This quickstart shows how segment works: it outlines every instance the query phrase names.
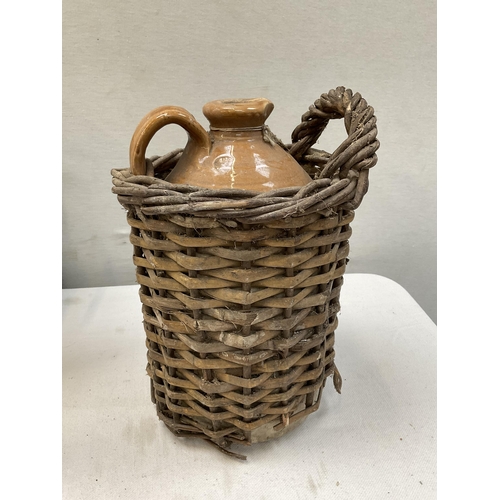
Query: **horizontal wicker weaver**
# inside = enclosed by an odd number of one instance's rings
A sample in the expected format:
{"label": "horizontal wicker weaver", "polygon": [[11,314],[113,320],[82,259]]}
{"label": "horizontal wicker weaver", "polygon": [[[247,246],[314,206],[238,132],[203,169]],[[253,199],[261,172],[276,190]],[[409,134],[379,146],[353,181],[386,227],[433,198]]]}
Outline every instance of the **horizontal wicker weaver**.
{"label": "horizontal wicker weaver", "polygon": [[[310,107],[293,133],[291,145],[284,145],[267,129],[266,140],[273,141],[288,151],[312,177],[312,182],[301,188],[287,188],[264,193],[241,190],[213,190],[168,183],[164,179],[180,157],[181,150],[147,160],[147,175],[132,175],[128,169],[112,170],[113,190],[127,213],[143,312],[152,400],[156,405],[158,416],[175,435],[203,438],[225,452],[240,458],[245,458],[228,450],[232,443],[250,444],[258,439],[260,430],[270,428],[278,434],[318,409],[326,378],[332,374],[336,391],[341,392],[341,378],[334,361],[334,343],[340,292],[349,252],[350,223],[368,188],[368,172],[377,162],[377,128],[373,108],[357,93],[340,86],[323,95]],[[329,120],[344,118],[347,138],[332,154],[313,148]]]}

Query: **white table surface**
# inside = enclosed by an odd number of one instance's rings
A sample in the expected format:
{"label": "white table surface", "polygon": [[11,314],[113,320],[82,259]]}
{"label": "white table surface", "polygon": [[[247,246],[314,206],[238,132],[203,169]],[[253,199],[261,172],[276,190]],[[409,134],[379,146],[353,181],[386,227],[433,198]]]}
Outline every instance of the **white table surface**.
{"label": "white table surface", "polygon": [[336,337],[336,362],[343,379],[342,395],[335,393],[331,379],[327,381],[320,408],[295,430],[277,440],[248,447],[233,447],[237,451],[247,455],[247,462],[224,455],[202,440],[175,437],[158,418],[150,398],[149,380],[145,372],[146,352],[138,285],[128,286],[63,290],[63,498],[67,500],[90,499],[176,499],[360,499],[436,499],[436,326],[404,288],[387,278],[366,274],[347,274],[341,293],[341,309]]}

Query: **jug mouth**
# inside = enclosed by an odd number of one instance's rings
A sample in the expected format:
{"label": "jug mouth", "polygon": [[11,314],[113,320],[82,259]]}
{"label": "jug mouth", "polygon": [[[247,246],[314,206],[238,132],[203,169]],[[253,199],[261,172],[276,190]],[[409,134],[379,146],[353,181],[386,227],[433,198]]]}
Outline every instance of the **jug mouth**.
{"label": "jug mouth", "polygon": [[266,120],[274,108],[274,104],[266,98],[242,98],[240,99],[227,99],[211,101],[203,106],[203,113],[210,123],[211,129],[257,129],[262,128]]}

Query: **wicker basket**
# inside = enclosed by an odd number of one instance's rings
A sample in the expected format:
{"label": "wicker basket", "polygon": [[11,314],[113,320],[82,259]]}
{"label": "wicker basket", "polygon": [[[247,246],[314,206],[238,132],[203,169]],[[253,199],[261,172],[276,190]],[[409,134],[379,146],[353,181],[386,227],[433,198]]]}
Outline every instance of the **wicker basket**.
{"label": "wicker basket", "polygon": [[[176,163],[182,150],[147,159],[147,175],[132,175],[128,169],[112,171],[113,191],[128,214],[143,313],[147,348],[147,372],[151,379],[151,397],[160,419],[178,436],[203,438],[225,452],[240,458],[244,457],[228,450],[231,443],[250,444],[277,436],[289,430],[318,408],[327,377],[333,375],[334,387],[340,392],[341,378],[334,361],[334,343],[340,292],[349,252],[350,223],[368,188],[368,172],[377,162],[377,128],[373,108],[357,93],[339,87],[323,95],[311,106],[292,135],[292,145],[284,145],[267,130],[267,139],[282,145],[303,167],[314,180],[303,188],[289,188],[263,193],[240,190],[213,190],[169,183],[163,180]],[[332,154],[312,148],[330,120],[343,118],[348,137]]]}

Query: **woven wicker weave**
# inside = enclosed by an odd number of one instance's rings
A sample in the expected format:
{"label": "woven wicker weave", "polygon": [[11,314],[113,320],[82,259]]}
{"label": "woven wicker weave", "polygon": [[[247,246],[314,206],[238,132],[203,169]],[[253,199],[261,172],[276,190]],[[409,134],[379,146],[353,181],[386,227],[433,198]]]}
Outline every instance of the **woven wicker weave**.
{"label": "woven wicker weave", "polygon": [[[267,437],[270,430],[278,435],[318,409],[326,378],[332,374],[336,391],[341,392],[341,378],[334,362],[334,343],[340,292],[349,252],[350,223],[368,188],[368,172],[377,162],[377,128],[373,108],[357,93],[340,86],[323,95],[309,109],[292,135],[292,145],[284,145],[266,129],[266,139],[281,144],[314,179],[303,188],[289,188],[263,193],[240,190],[213,190],[169,183],[163,180],[176,163],[183,150],[147,160],[147,175],[132,175],[128,169],[112,171],[114,192],[127,212],[142,303],[148,355],[147,371],[151,379],[151,395],[159,417],[177,435],[203,438],[238,458],[245,458],[227,450],[231,443],[251,444]],[[343,118],[348,137],[332,154],[312,148],[330,120]]]}

